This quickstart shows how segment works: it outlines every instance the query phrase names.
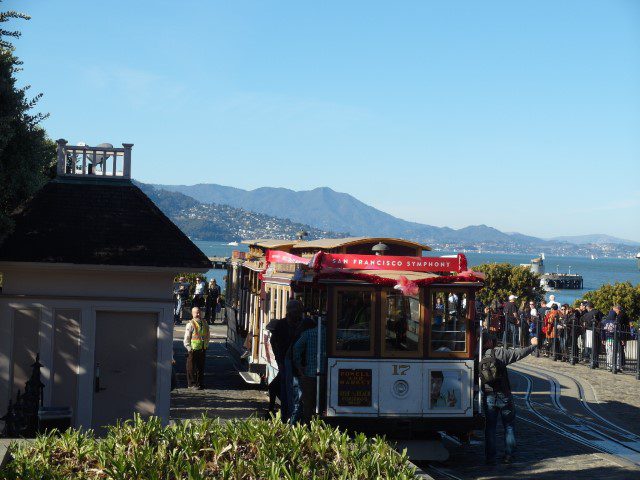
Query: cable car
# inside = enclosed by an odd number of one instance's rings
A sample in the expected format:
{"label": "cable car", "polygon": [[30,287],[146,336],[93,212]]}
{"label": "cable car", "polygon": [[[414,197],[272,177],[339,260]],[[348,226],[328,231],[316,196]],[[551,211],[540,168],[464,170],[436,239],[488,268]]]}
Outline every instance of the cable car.
{"label": "cable car", "polygon": [[475,294],[482,286],[483,275],[469,270],[463,254],[442,257],[422,256],[431,249],[420,243],[390,238],[355,237],[351,238],[290,241],[280,240],[250,240],[248,253],[234,255],[229,265],[227,293],[237,312],[229,318],[227,345],[244,379],[251,383],[269,383],[278,371],[265,326],[273,319],[285,318],[286,303],[291,297],[301,299],[307,313],[316,319],[316,328],[325,328],[326,343],[322,346],[326,353],[324,374],[318,376],[318,403],[315,411],[327,422],[367,432],[383,433],[404,431],[410,434],[443,430],[453,433],[466,433],[481,424],[481,418],[474,400],[474,361],[476,350]]}

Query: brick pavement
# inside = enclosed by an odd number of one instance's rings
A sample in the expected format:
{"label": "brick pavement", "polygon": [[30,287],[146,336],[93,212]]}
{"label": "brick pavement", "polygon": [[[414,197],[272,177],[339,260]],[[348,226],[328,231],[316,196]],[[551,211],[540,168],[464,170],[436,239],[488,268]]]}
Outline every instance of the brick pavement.
{"label": "brick pavement", "polygon": [[[562,417],[552,409],[549,392],[550,384],[547,377],[554,377],[560,388],[560,401],[567,410],[588,419],[588,415],[579,403],[579,391],[572,379],[576,379],[582,387],[584,397],[596,413],[640,436],[640,382],[630,375],[615,375],[602,370],[591,370],[585,365],[572,366],[562,362],[554,362],[546,358],[529,357],[515,366],[525,377],[515,373],[511,374],[518,413],[517,429],[518,449],[515,463],[507,466],[485,467],[481,432],[477,432],[476,439],[468,446],[455,445],[450,440],[445,442],[452,453],[450,459],[436,467],[459,478],[484,480],[517,478],[546,479],[587,479],[591,478],[623,480],[640,478],[640,468],[626,460],[579,443],[550,430],[548,425],[528,412],[524,397],[527,387],[526,376],[532,381],[531,398],[538,410],[551,419]],[[234,368],[224,346],[225,326],[217,325],[212,328],[212,342],[208,353],[206,367],[207,390],[196,391],[179,388],[172,392],[171,415],[172,420],[198,417],[203,413],[223,419],[247,417],[253,414],[263,414],[268,399],[265,391],[258,387],[245,384]],[[179,387],[187,386],[184,367],[186,355],[182,342],[184,327],[176,327],[174,334],[174,346]],[[427,470],[435,478],[449,478],[434,471]],[[503,443],[499,426],[498,444],[500,453]]]}
{"label": "brick pavement", "polygon": [[211,327],[212,339],[206,356],[205,375],[206,390],[190,390],[186,388],[186,351],[182,343],[184,332],[184,326],[175,326],[174,331],[174,357],[176,361],[178,388],[172,392],[170,416],[172,420],[197,418],[204,414],[224,420],[235,418],[245,418],[255,414],[263,415],[268,402],[268,396],[264,389],[246,384],[241,378],[234,367],[227,353],[225,346],[226,325],[217,324]]}
{"label": "brick pavement", "polygon": [[[640,435],[640,382],[629,375],[616,375],[600,370],[592,370],[582,365],[573,366],[562,362],[554,362],[546,358],[529,357],[511,368],[522,373],[510,373],[518,416],[516,431],[518,447],[514,464],[485,467],[481,432],[477,432],[477,439],[468,446],[459,446],[447,441],[451,454],[450,460],[436,467],[464,479],[503,479],[518,478],[545,479],[615,479],[623,480],[640,478],[640,467],[623,458],[602,452],[550,430],[549,425],[528,411],[525,396],[528,387],[526,377],[531,381],[530,398],[536,411],[555,425],[562,423],[569,425],[576,430],[562,429],[566,432],[578,432],[587,440],[598,442],[600,437],[585,427],[595,417],[580,404],[578,383],[582,388],[582,394],[594,412],[629,431]],[[555,408],[550,392],[552,378],[559,386],[559,402],[567,411],[568,415]],[[503,435],[498,426],[498,453],[503,449]],[[429,471],[436,479],[445,477]],[[640,442],[636,442],[633,447],[640,450]]]}

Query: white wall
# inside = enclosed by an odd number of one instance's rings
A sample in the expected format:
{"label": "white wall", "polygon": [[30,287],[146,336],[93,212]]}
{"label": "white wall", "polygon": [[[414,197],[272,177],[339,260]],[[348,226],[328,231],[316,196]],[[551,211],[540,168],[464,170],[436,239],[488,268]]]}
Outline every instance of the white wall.
{"label": "white wall", "polygon": [[168,301],[172,300],[172,291],[173,279],[177,272],[164,269],[138,269],[127,267],[99,267],[43,265],[15,264],[0,264],[0,270],[3,274],[4,282],[1,294],[37,295],[42,296],[114,297],[147,299],[162,299]]}
{"label": "white wall", "polygon": [[95,324],[97,311],[152,312],[158,315],[157,344],[156,414],[168,422],[169,411],[173,318],[172,283],[175,273],[166,269],[146,270],[142,272],[128,270],[59,268],[29,266],[18,269],[0,264],[4,279],[3,291],[0,295],[0,417],[6,412],[9,398],[15,399],[13,388],[13,334],[16,327],[16,310],[35,309],[39,314],[39,326],[36,341],[43,366],[42,377],[45,386],[44,393],[45,407],[52,402],[52,390],[51,367],[54,361],[55,316],[57,309],[80,309],[80,337],[77,386],[77,406],[76,417],[78,426],[90,426],[91,421],[94,378],[94,367]]}

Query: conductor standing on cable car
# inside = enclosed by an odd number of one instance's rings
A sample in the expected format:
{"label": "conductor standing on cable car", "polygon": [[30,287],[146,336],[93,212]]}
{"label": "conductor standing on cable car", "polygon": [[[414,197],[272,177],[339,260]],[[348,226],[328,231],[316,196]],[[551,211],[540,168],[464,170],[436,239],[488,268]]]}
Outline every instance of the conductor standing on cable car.
{"label": "conductor standing on cable car", "polygon": [[503,463],[511,463],[516,446],[515,431],[514,427],[516,415],[507,369],[507,365],[518,361],[526,357],[536,349],[538,344],[538,337],[531,338],[531,345],[523,348],[509,349],[502,347],[497,347],[497,337],[487,332],[483,332],[482,339],[483,356],[479,366],[479,374],[483,395],[483,409],[485,417],[485,461],[487,465],[496,465],[496,430],[498,418],[501,417],[505,435],[505,454],[503,458]]}

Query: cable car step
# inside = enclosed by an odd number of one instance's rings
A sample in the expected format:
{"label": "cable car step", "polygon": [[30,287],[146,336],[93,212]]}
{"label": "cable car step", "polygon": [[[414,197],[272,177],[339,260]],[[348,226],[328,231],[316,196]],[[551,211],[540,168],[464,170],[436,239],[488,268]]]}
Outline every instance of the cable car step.
{"label": "cable car step", "polygon": [[261,379],[260,375],[257,374],[252,372],[242,371],[238,373],[240,374],[240,375],[246,383],[253,384],[259,384],[261,383]]}

